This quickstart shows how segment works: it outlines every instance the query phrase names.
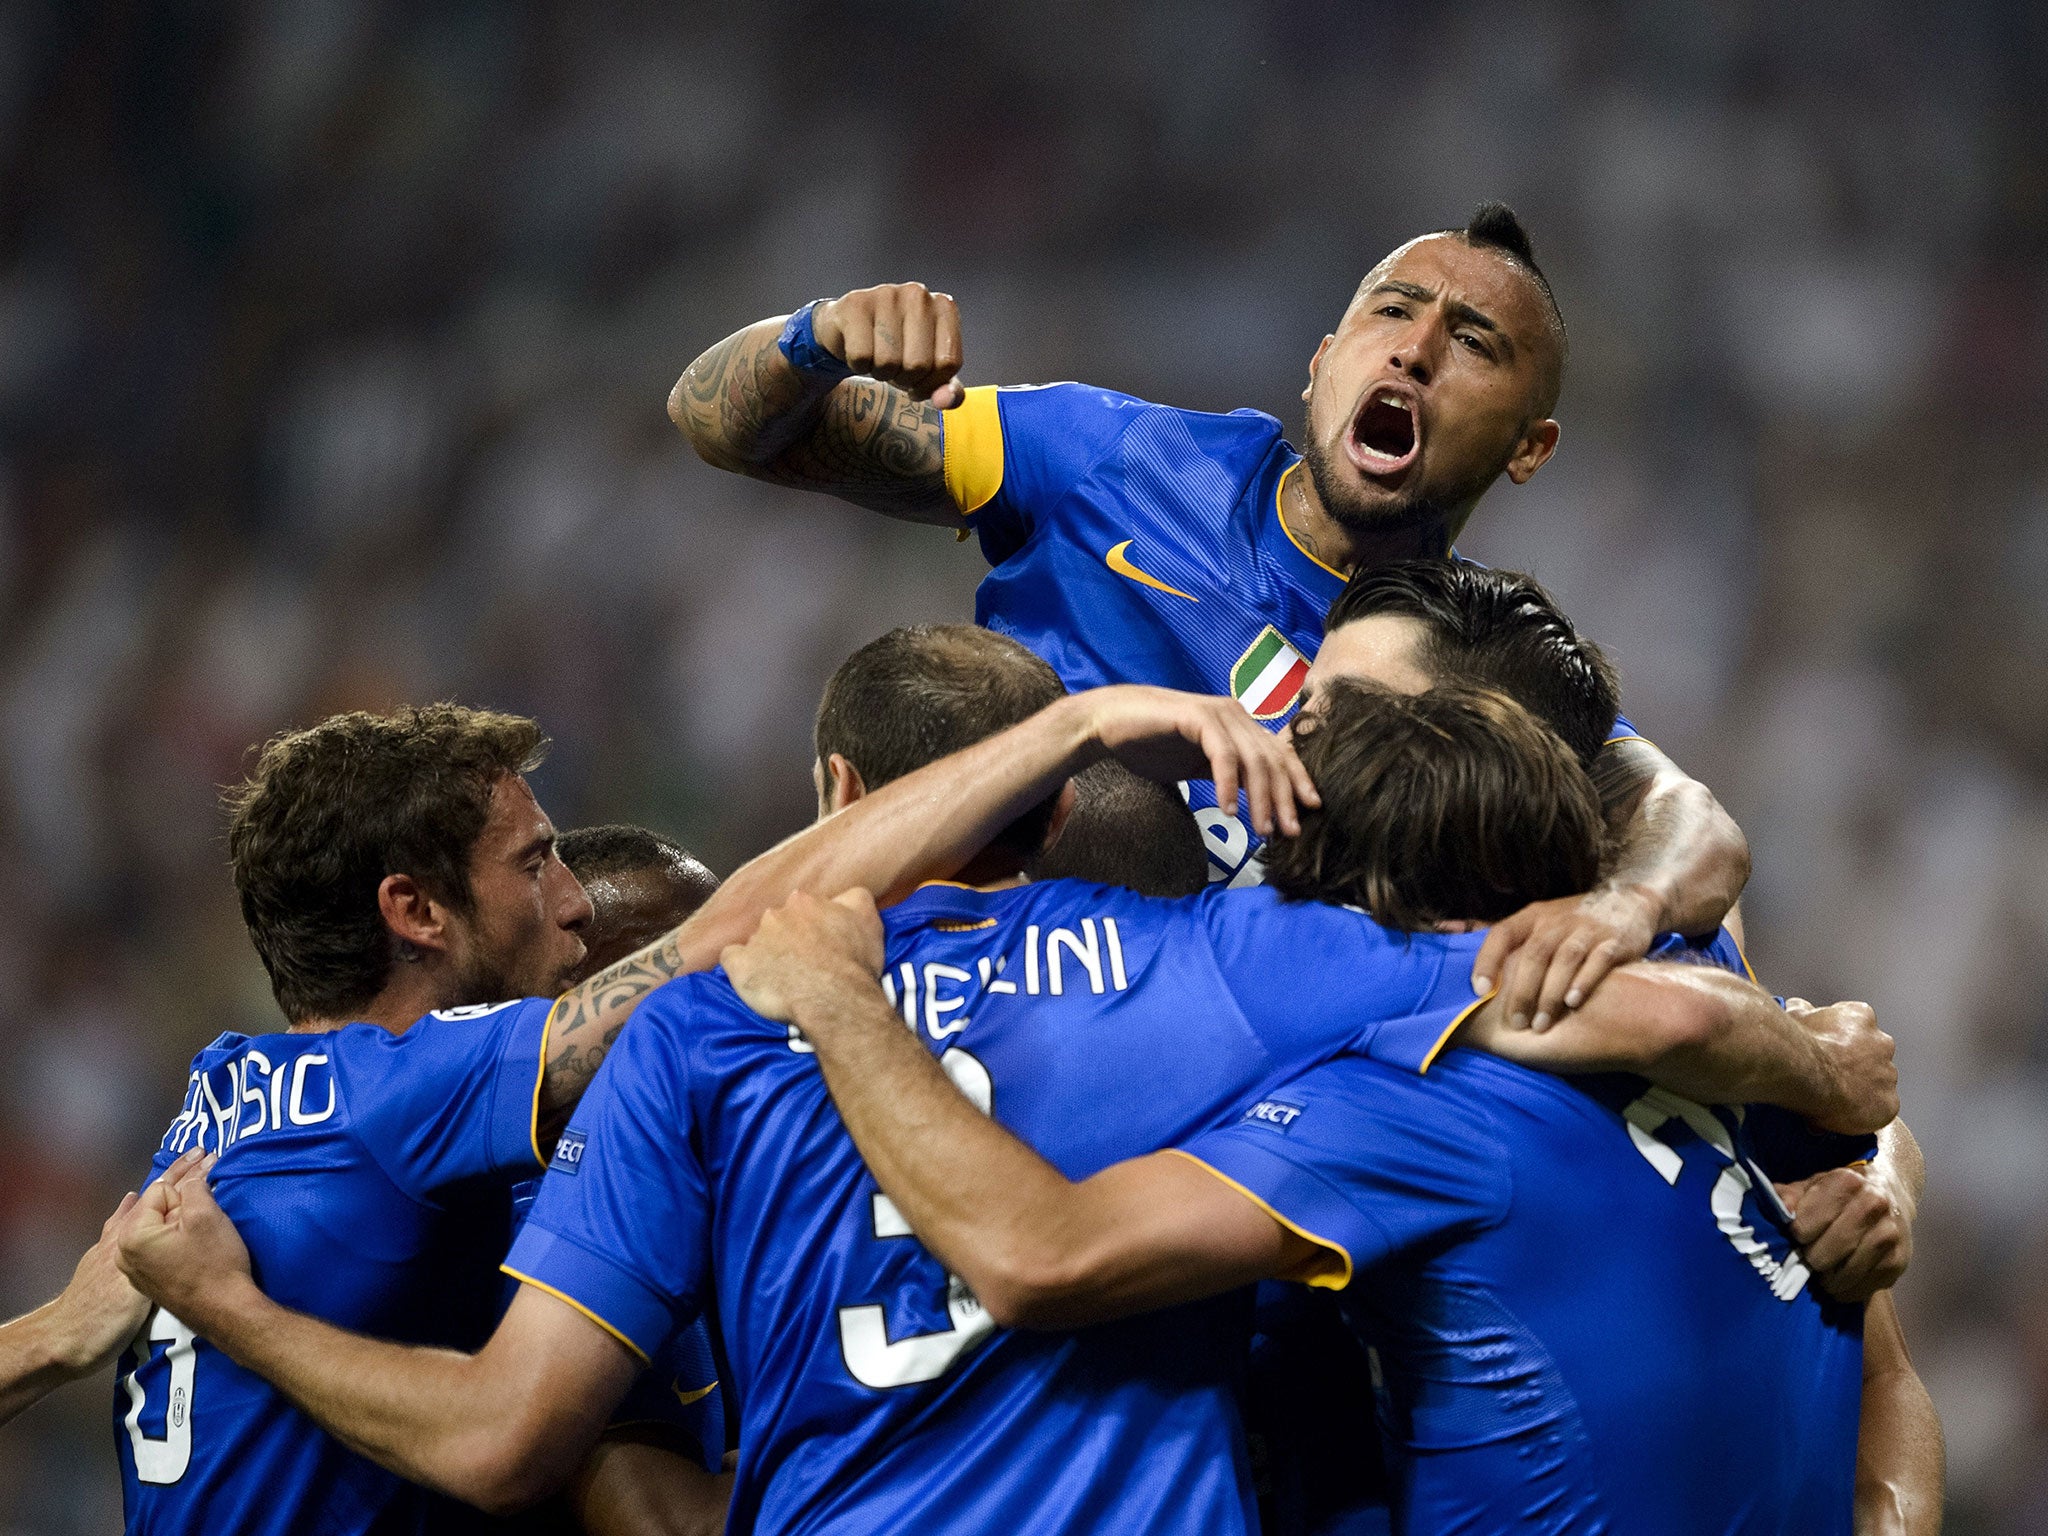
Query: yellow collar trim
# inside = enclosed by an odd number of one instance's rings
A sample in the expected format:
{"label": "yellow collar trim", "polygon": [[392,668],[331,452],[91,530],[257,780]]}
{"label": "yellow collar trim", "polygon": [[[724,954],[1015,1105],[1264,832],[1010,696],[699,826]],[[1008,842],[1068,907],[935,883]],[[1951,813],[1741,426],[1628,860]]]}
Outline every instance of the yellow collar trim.
{"label": "yellow collar trim", "polygon": [[1284,514],[1282,499],[1288,479],[1300,469],[1304,460],[1299,459],[1282,474],[1276,486],[1274,506],[1276,515],[1284,535],[1303,556],[1319,567],[1341,580],[1349,580],[1345,573],[1327,564],[1305,547],[1287,524]]}

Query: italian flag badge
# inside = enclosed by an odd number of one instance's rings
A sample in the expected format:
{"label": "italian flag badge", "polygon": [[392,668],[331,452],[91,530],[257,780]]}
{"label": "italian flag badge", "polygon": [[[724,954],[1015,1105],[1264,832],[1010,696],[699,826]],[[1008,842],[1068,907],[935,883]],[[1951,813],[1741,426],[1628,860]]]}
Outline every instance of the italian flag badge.
{"label": "italian flag badge", "polygon": [[1308,671],[1308,661],[1269,624],[1233,666],[1230,681],[1232,694],[1256,720],[1272,720],[1285,713],[1296,701]]}

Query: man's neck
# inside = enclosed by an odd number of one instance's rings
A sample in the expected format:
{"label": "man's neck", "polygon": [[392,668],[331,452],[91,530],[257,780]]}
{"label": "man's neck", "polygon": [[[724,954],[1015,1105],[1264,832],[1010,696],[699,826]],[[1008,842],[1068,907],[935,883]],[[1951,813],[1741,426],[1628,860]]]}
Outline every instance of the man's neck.
{"label": "man's neck", "polygon": [[992,848],[986,849],[958,871],[955,877],[957,883],[985,891],[1005,889],[1026,883],[1027,877],[1015,854]]}
{"label": "man's neck", "polygon": [[345,1016],[304,1018],[289,1025],[290,1033],[315,1033],[332,1031],[353,1023],[369,1023],[398,1036],[431,1010],[451,1006],[446,989],[435,984],[435,976],[426,972],[421,962],[400,962],[395,968],[389,985],[359,1011]]}
{"label": "man's neck", "polygon": [[1316,559],[1347,576],[1359,570],[1411,559],[1441,558],[1448,553],[1470,515],[1471,505],[1456,509],[1447,517],[1432,517],[1412,522],[1391,520],[1385,526],[1361,530],[1339,521],[1325,509],[1304,462],[1303,468],[1290,477],[1289,493],[1282,498],[1281,513],[1285,525],[1296,541]]}

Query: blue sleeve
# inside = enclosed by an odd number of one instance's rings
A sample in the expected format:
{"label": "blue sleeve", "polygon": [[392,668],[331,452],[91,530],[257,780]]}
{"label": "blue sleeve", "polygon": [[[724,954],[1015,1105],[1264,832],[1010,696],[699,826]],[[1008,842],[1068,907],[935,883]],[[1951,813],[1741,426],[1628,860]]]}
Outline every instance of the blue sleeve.
{"label": "blue sleeve", "polygon": [[693,1457],[707,1472],[719,1472],[728,1443],[724,1396],[704,1320],[700,1319],[670,1336],[655,1352],[651,1363],[635,1382],[612,1416],[611,1426],[655,1427],[663,1440]]}
{"label": "blue sleeve", "polygon": [[1347,1050],[1419,1072],[1426,1066],[1457,1021],[1482,999],[1450,989],[1455,1000],[1446,1008],[1440,986],[1449,957],[1461,955],[1459,975],[1468,974],[1477,939],[1453,947],[1437,936],[1390,931],[1357,910],[1313,901],[1287,902],[1267,888],[1237,892],[1213,886],[1201,898],[1209,948],[1237,1006],[1277,1062],[1296,1068]]}
{"label": "blue sleeve", "polygon": [[534,1205],[503,1267],[514,1277],[565,1300],[648,1359],[675,1329],[697,1316],[709,1264],[709,1185],[694,1145],[695,1115],[689,1088],[689,988],[673,982],[648,998],[599,1070],[560,1142]]}
{"label": "blue sleeve", "polygon": [[1606,740],[1611,742],[1634,739],[1647,741],[1625,715],[1618,714]]}
{"label": "blue sleeve", "polygon": [[337,1072],[346,1080],[355,1133],[393,1182],[416,1198],[431,1200],[437,1191],[468,1179],[495,1174],[517,1177],[542,1166],[534,1136],[534,1114],[541,1072],[545,1028],[553,1000],[536,998],[485,1007],[445,1010],[427,1015],[400,1035],[364,1028],[339,1033],[333,1047]]}
{"label": "blue sleeve", "polygon": [[1343,1264],[1310,1283],[1342,1289],[1354,1275],[1390,1257],[1494,1225],[1506,1216],[1512,1197],[1512,1166],[1481,1102],[1395,1067],[1348,1055],[1311,1069],[1264,1096],[1233,1124],[1200,1135],[1180,1150],[1257,1202],[1283,1224],[1340,1256]]}
{"label": "blue sleeve", "polygon": [[944,414],[945,481],[954,501],[979,534],[985,557],[994,565],[1012,556],[1114,447],[1145,403],[1114,392],[1074,382],[1040,386],[969,389],[964,404]]}

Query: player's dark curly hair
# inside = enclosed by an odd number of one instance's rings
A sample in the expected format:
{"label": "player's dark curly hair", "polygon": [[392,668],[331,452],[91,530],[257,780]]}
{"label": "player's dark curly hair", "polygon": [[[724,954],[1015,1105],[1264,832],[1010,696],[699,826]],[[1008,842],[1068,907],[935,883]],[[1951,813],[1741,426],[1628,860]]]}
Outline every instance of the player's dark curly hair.
{"label": "player's dark curly hair", "polygon": [[[921,624],[899,627],[860,648],[841,665],[827,684],[816,719],[813,741],[821,764],[837,752],[857,769],[869,791],[1015,725],[1064,696],[1065,688],[1049,665],[1016,641],[977,626]],[[1000,845],[1027,858],[1042,849],[1058,799],[1056,794],[1024,814],[994,840]]]}
{"label": "player's dark curly hair", "polygon": [[379,909],[378,887],[389,874],[409,874],[428,894],[463,913],[471,909],[468,860],[488,818],[493,791],[501,778],[537,767],[548,745],[536,722],[525,718],[441,703],[381,715],[357,712],[336,715],[308,729],[281,734],[263,747],[251,776],[224,795],[232,870],[246,925],[286,1019],[345,1019],[363,1009],[385,986],[397,949]]}
{"label": "player's dark curly hair", "polygon": [[1565,741],[1589,770],[1611,731],[1619,710],[1620,684],[1616,670],[1599,646],[1582,637],[1540,584],[1527,575],[1456,560],[1430,559],[1363,568],[1348,583],[1325,615],[1325,636],[1352,622],[1383,614],[1417,619],[1427,631],[1419,660],[1434,684],[1465,684],[1496,689],[1508,695]]}
{"label": "player's dark curly hair", "polygon": [[1270,840],[1265,851],[1266,882],[1289,899],[1312,899],[1357,906],[1388,927],[1419,931],[1442,921],[1490,921],[1503,918],[1531,902],[1583,892],[1598,878],[1604,824],[1598,795],[1571,749],[1501,692],[1469,687],[1442,687],[1412,697],[1341,679],[1320,692],[1316,709],[1298,718],[1294,744],[1322,794],[1322,807],[1302,812],[1300,833]]}

